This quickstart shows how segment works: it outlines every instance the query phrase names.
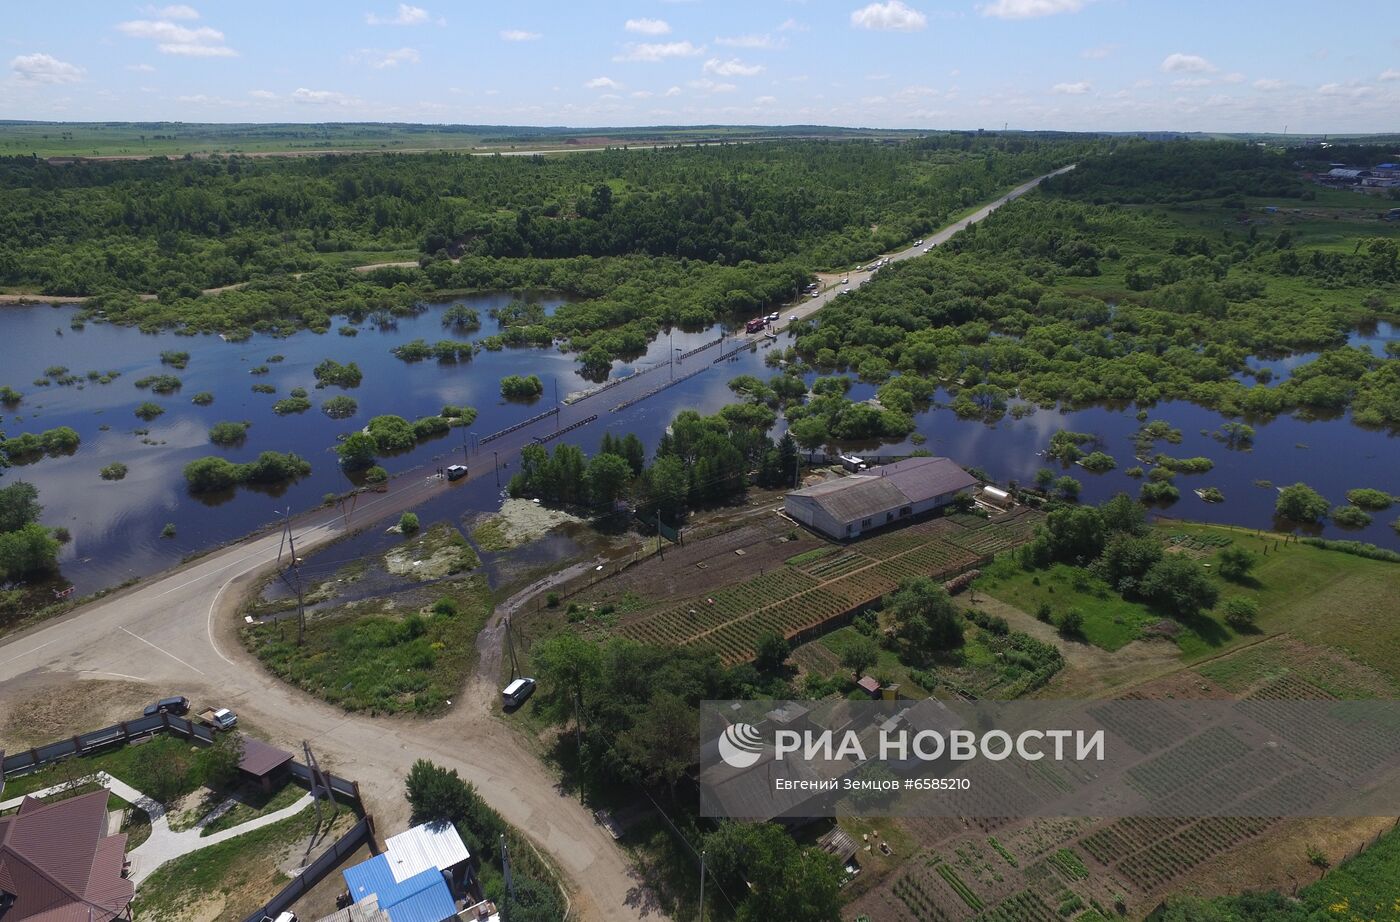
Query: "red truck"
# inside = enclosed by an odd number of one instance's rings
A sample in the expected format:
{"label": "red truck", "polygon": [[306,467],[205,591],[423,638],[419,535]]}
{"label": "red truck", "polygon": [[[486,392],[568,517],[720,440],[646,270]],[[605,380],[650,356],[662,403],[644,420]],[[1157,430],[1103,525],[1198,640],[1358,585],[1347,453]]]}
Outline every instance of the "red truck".
{"label": "red truck", "polygon": [[749,334],[760,332],[766,327],[766,318],[760,317],[747,322],[745,330]]}

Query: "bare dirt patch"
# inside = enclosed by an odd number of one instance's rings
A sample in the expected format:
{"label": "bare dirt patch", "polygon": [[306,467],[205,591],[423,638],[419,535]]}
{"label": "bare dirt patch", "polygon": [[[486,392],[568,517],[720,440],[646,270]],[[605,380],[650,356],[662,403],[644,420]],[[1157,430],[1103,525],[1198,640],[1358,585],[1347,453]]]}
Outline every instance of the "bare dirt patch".
{"label": "bare dirt patch", "polygon": [[[139,682],[116,680],[77,679],[41,674],[12,684],[8,697],[13,703],[7,705],[0,719],[0,749],[15,751],[64,738],[139,715],[142,708],[158,695],[150,686]],[[23,683],[19,689],[12,686]]]}
{"label": "bare dirt patch", "polygon": [[692,596],[699,591],[713,591],[783,565],[784,561],[797,554],[823,546],[824,542],[804,530],[796,532],[797,540],[791,540],[792,525],[782,518],[772,515],[757,517],[738,527],[701,539],[688,539],[681,547],[667,546],[662,555],[654,556],[599,584],[581,595],[589,602],[613,602],[625,595],[633,595],[651,603]]}

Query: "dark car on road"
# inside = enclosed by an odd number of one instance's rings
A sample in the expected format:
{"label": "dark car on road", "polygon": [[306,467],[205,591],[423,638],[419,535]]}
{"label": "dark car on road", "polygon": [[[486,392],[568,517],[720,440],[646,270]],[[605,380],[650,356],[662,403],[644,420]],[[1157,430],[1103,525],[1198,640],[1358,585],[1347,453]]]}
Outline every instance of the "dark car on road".
{"label": "dark car on road", "polygon": [[168,713],[176,715],[183,715],[188,712],[190,704],[188,699],[184,696],[175,696],[162,699],[145,707],[144,716],[153,716],[164,713]]}

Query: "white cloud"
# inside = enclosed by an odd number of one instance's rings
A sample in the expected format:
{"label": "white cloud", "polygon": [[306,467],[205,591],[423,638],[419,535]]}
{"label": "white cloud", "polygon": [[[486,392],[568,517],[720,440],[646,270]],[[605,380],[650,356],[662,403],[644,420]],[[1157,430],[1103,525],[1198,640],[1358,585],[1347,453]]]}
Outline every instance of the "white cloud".
{"label": "white cloud", "polygon": [[1100,60],[1108,58],[1116,48],[1112,43],[1082,50],[1079,57],[1090,60]]}
{"label": "white cloud", "polygon": [[382,17],[372,12],[366,14],[366,22],[370,25],[387,25],[406,26],[421,25],[427,23],[430,19],[430,14],[423,8],[404,3],[399,3],[395,15],[391,17]]}
{"label": "white cloud", "polygon": [[1161,62],[1160,69],[1165,72],[1209,73],[1217,70],[1216,66],[1204,58],[1198,55],[1181,53],[1174,53],[1169,55]]}
{"label": "white cloud", "polygon": [[613,61],[626,62],[644,62],[655,63],[671,58],[697,56],[705,51],[705,46],[696,46],[688,41],[661,43],[630,43],[625,52],[614,57]]}
{"label": "white cloud", "polygon": [[320,90],[313,90],[306,88],[298,88],[291,95],[291,99],[300,104],[348,106],[357,102],[354,98],[336,91]]}
{"label": "white cloud", "polygon": [[895,31],[918,31],[926,28],[927,18],[923,13],[909,7],[899,0],[888,0],[883,3],[872,3],[861,9],[853,11],[850,15],[851,24],[855,27],[872,30]]}
{"label": "white cloud", "polygon": [[786,43],[783,39],[774,39],[770,34],[747,34],[727,37],[718,37],[714,40],[716,45],[727,47],[741,48],[759,50],[771,50],[784,47]]}
{"label": "white cloud", "polygon": [[511,42],[521,42],[537,40],[542,37],[540,33],[516,29],[510,29],[500,31],[500,36],[503,40]]}
{"label": "white cloud", "polygon": [[1400,80],[1400,70],[1391,68],[1386,70],[1379,75],[1379,80],[1384,81],[1393,81]]}
{"label": "white cloud", "polygon": [[125,69],[129,71],[144,73],[154,72],[156,68],[150,64],[142,63],[126,65]]}
{"label": "white cloud", "polygon": [[274,100],[278,98],[277,94],[274,92],[266,90],[252,90],[249,94],[252,98],[263,100]]}
{"label": "white cloud", "polygon": [[1210,78],[1202,77],[1197,77],[1193,78],[1178,78],[1172,82],[1172,86],[1183,88],[1194,88],[1208,86],[1213,82]]}
{"label": "white cloud", "polygon": [[743,77],[755,76],[765,69],[760,65],[748,65],[737,59],[731,59],[724,61],[717,58],[710,58],[703,66],[703,73],[724,77],[745,76]]}
{"label": "white cloud", "polygon": [[191,20],[200,18],[200,14],[193,7],[181,4],[159,7],[149,5],[142,8],[142,12],[160,19],[173,20]]}
{"label": "white cloud", "polygon": [[82,68],[43,53],[17,56],[10,61],[10,67],[15,78],[20,83],[32,85],[49,85],[72,84],[81,81],[84,72]]}
{"label": "white cloud", "polygon": [[1085,81],[1080,81],[1071,83],[1065,82],[1055,84],[1052,88],[1052,92],[1057,94],[1076,95],[1084,95],[1092,90],[1091,84]]}
{"label": "white cloud", "polygon": [[766,95],[755,98],[754,103],[757,105],[763,106],[770,105],[777,102],[776,96]]}
{"label": "white cloud", "polygon": [[624,25],[625,30],[632,33],[648,35],[663,35],[671,33],[671,27],[666,21],[659,19],[639,18],[637,19],[628,19]]}
{"label": "white cloud", "polygon": [[134,20],[119,23],[116,29],[129,37],[154,41],[160,53],[194,57],[235,57],[237,52],[224,44],[224,34],[219,30],[206,26],[190,28],[168,20]]}
{"label": "white cloud", "polygon": [[1003,19],[1026,19],[1079,11],[1085,6],[1085,0],[995,0],[980,7],[982,15]]}
{"label": "white cloud", "polygon": [[809,30],[809,27],[794,18],[789,17],[777,27],[779,31],[796,31],[805,32]]}
{"label": "white cloud", "polygon": [[1327,83],[1318,88],[1319,95],[1335,97],[1357,98],[1371,93],[1371,87],[1363,85],[1351,84]]}
{"label": "white cloud", "polygon": [[1283,89],[1286,84],[1281,80],[1273,78],[1261,78],[1254,81],[1253,86],[1257,89],[1265,91],[1271,91]]}
{"label": "white cloud", "polygon": [[1246,79],[1244,73],[1234,72],[1225,75],[1220,78],[1222,83],[1231,84],[1236,84],[1243,83]]}
{"label": "white cloud", "polygon": [[622,88],[622,84],[606,76],[600,76],[587,81],[584,85],[585,88],[594,89],[605,89],[616,90]]}
{"label": "white cloud", "polygon": [[675,97],[682,94],[682,89],[678,86],[671,86],[662,95],[666,97]]}
{"label": "white cloud", "polygon": [[690,81],[688,85],[693,88],[707,91],[713,93],[723,93],[735,91],[737,86],[731,83],[714,81],[708,78],[703,78],[699,80]]}
{"label": "white cloud", "polygon": [[401,64],[415,64],[420,63],[420,54],[416,49],[409,47],[403,47],[396,50],[362,49],[355,55],[354,59],[368,64],[375,69],[394,68]]}

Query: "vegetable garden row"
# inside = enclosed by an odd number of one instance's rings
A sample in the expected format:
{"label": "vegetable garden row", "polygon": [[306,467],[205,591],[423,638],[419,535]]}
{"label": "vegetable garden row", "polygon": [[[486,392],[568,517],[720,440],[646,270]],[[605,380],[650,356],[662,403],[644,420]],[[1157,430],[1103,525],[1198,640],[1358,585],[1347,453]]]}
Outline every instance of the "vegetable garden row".
{"label": "vegetable garden row", "polygon": [[1221,817],[1184,823],[1176,818],[1126,818],[1117,820],[1080,840],[1079,845],[1100,863],[1115,867],[1125,880],[1144,893],[1148,893],[1193,869],[1216,854],[1226,851],[1266,830],[1277,822],[1277,818],[1259,817]]}
{"label": "vegetable garden row", "polygon": [[[665,646],[701,645],[714,650],[728,663],[751,660],[758,639],[771,632],[790,638],[821,626],[881,598],[906,580],[919,577],[946,578],[980,561],[978,552],[949,538],[969,531],[966,526],[947,518],[928,521],[862,541],[830,555],[815,555],[666,610],[628,620],[619,629],[624,636],[645,643]],[[987,532],[986,546],[1010,546],[1028,538],[1035,515],[1016,515],[1005,522],[969,517],[977,533]]]}

